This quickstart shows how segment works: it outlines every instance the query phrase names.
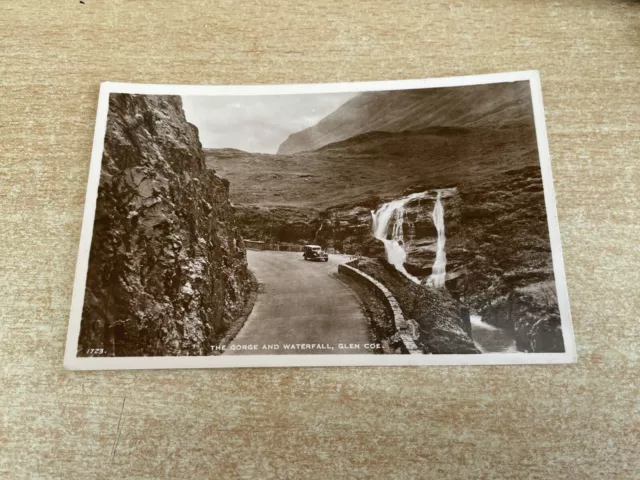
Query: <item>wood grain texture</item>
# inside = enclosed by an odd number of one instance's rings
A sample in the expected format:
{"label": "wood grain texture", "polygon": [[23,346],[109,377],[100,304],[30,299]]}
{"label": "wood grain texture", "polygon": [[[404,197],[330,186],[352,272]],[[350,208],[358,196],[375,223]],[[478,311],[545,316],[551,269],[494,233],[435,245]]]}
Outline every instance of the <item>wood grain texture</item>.
{"label": "wood grain texture", "polygon": [[[188,0],[168,2],[135,1],[57,0],[49,2],[5,1],[0,7],[0,377],[0,478],[530,478],[631,479],[640,476],[640,415],[638,399],[640,184],[640,4],[635,1],[608,0],[536,1],[497,0],[433,1],[336,0],[247,2]],[[158,83],[232,84],[320,82],[397,79],[541,69],[559,216],[579,358],[576,366],[300,369],[112,372],[64,372],[62,361],[100,80]]]}

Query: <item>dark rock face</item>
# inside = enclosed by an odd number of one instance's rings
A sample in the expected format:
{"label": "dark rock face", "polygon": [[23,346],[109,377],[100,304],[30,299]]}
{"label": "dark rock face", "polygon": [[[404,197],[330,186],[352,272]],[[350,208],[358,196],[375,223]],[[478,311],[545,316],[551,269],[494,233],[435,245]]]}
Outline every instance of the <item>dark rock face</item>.
{"label": "dark rock face", "polygon": [[257,240],[278,243],[289,243],[300,244],[309,243],[314,237],[318,222],[318,212],[310,209],[298,209],[290,207],[277,207],[273,206],[263,207],[248,205],[238,205],[236,209],[237,218],[243,238],[250,240]]}
{"label": "dark rock face", "polygon": [[483,320],[487,323],[512,331],[515,336],[517,350],[525,352],[565,352],[561,328],[561,320],[558,310],[557,296],[554,282],[541,282],[519,288],[506,295],[495,300],[483,312]]}
{"label": "dark rock face", "polygon": [[124,95],[111,95],[86,288],[78,355],[85,356],[88,349],[103,348],[111,356],[207,355],[240,313],[249,295],[250,283],[243,242],[236,227],[234,212],[228,198],[228,185],[206,166],[196,127],[186,122],[180,97]]}
{"label": "dark rock face", "polygon": [[553,267],[540,168],[527,167],[509,171],[461,188],[460,193],[462,204],[461,230],[462,236],[460,244],[466,250],[460,254],[467,268],[466,295],[471,306],[477,311],[481,311],[497,297],[508,294],[516,289],[541,282],[553,281]]}
{"label": "dark rock face", "polygon": [[418,325],[418,337],[415,342],[426,354],[475,354],[479,352],[469,334],[468,323],[464,317],[465,312],[461,304],[451,296],[446,289],[437,289],[414,284],[383,260],[362,258],[354,266],[383,283],[391,292],[398,302],[406,319]]}
{"label": "dark rock face", "polygon": [[333,208],[322,213],[318,220],[318,227],[315,233],[314,242],[341,252],[357,255],[364,255],[373,256],[381,252],[381,244],[372,235],[371,205],[360,205],[355,207],[345,208]]}

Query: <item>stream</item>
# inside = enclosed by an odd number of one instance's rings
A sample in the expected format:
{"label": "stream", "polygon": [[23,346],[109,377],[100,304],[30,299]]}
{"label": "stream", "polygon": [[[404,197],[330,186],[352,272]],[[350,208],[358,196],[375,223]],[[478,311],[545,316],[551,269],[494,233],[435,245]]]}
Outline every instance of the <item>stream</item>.
{"label": "stream", "polygon": [[511,332],[488,324],[482,321],[482,317],[477,315],[471,315],[470,318],[472,330],[472,338],[477,348],[483,353],[512,353],[517,351],[515,339]]}

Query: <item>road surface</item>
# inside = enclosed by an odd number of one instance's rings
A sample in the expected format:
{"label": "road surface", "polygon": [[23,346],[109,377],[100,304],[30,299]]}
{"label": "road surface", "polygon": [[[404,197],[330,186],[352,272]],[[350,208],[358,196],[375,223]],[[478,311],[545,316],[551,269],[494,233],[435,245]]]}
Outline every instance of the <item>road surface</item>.
{"label": "road surface", "polygon": [[330,255],[328,262],[317,262],[305,261],[300,252],[255,251],[247,250],[248,264],[261,286],[252,311],[245,324],[233,341],[228,345],[225,354],[327,354],[372,353],[372,349],[365,347],[371,342],[366,318],[362,312],[358,298],[352,290],[338,278],[337,266],[349,260],[348,256]]}

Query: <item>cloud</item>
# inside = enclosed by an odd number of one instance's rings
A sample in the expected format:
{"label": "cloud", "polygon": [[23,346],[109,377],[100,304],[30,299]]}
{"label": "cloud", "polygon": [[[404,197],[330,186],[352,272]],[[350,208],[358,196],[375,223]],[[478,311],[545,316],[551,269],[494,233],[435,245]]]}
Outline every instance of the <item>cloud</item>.
{"label": "cloud", "polygon": [[353,93],[332,93],[328,94],[241,96],[182,96],[183,104],[187,120],[199,128],[201,142],[205,148],[234,148],[250,152],[276,153],[279,146],[291,134],[312,126],[357,94]]}

